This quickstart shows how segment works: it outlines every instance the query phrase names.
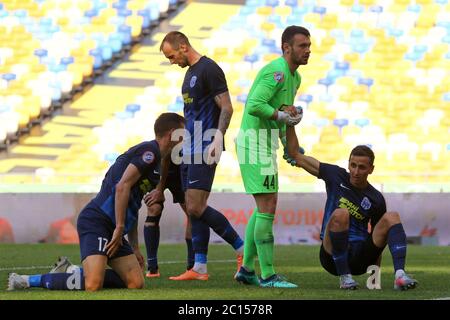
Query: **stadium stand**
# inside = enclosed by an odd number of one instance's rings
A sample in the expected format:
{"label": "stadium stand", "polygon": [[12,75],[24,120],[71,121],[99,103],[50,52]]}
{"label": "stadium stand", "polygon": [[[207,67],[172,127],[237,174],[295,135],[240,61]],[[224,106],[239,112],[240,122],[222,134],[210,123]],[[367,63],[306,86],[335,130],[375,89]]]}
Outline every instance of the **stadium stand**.
{"label": "stadium stand", "polygon": [[[266,63],[281,53],[279,42],[282,30],[289,24],[300,24],[310,29],[312,36],[312,54],[308,65],[300,69],[302,84],[296,103],[305,109],[304,120],[297,128],[301,143],[306,152],[324,161],[346,165],[348,152],[357,143],[372,145],[377,155],[376,168],[372,181],[379,184],[400,183],[403,191],[405,185],[448,184],[450,172],[450,3],[445,0],[381,0],[346,0],[327,2],[326,6],[315,0],[247,0],[244,5],[217,5],[212,12],[208,4],[194,2],[184,6],[170,24],[193,37],[195,47],[220,63],[226,74],[235,111],[226,142],[229,152],[225,152],[217,171],[216,184],[224,188],[235,188],[241,184],[233,140],[237,134],[247,94],[258,70]],[[135,40],[141,40],[143,31],[148,30],[175,2],[169,1],[75,1],[38,1],[1,1],[0,8],[0,139],[6,145],[29,126],[88,81]],[[29,181],[97,183],[107,167],[120,153],[139,140],[151,138],[149,127],[157,114],[164,111],[182,112],[183,105],[180,90],[184,70],[164,65],[164,58],[159,52],[159,43],[165,33],[158,31],[151,34],[152,44],[143,46],[130,55],[130,61],[122,63],[110,73],[110,78],[154,79],[153,83],[140,90],[134,91],[113,107],[97,104],[96,108],[87,107],[82,98],[72,105],[80,110],[77,120],[62,117],[43,126],[48,133],[62,134],[64,120],[94,126],[93,130],[81,127],[69,134],[63,135],[65,143],[73,143],[67,150],[55,152],[53,160],[40,159],[42,167],[37,167]],[[311,184],[316,180],[280,161],[280,186],[300,181]],[[24,181],[24,175],[14,177],[7,173],[24,163],[0,160],[1,181]],[[132,71],[134,62],[145,59],[146,63],[139,75]],[[11,152],[32,152],[32,147],[18,144]]]}

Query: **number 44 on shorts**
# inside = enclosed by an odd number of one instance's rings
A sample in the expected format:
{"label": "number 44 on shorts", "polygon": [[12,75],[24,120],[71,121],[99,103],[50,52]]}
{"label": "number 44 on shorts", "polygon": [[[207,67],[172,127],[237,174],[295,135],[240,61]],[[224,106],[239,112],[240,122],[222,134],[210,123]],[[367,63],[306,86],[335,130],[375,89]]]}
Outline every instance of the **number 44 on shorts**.
{"label": "number 44 on shorts", "polygon": [[366,273],[371,274],[368,278],[366,283],[366,287],[370,290],[377,289],[381,289],[381,270],[379,266],[375,265],[370,265],[367,269]]}
{"label": "number 44 on shorts", "polygon": [[263,183],[263,186],[267,189],[275,189],[275,176],[273,175],[267,175]]}

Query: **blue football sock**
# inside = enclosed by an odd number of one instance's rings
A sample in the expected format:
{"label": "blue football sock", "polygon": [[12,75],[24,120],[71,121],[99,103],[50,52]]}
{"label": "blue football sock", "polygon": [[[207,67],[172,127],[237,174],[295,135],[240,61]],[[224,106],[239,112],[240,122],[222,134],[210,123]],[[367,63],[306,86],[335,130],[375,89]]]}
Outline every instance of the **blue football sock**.
{"label": "blue football sock", "polygon": [[[40,283],[40,287],[46,288],[50,290],[85,290],[84,282],[83,271],[84,270],[80,269],[73,273],[59,273],[43,274],[40,278],[41,282]],[[31,276],[29,281],[31,286],[35,286],[37,278],[37,276]],[[33,280],[33,285],[32,284],[31,277],[36,277]]]}
{"label": "blue football sock", "polygon": [[243,246],[243,242],[235,230],[231,225],[226,217],[221,213],[213,208],[208,206],[205,210],[200,218],[203,221],[217,233],[221,237],[227,242],[232,245],[235,250],[239,249]]}
{"label": "blue football sock", "polygon": [[403,227],[401,222],[390,227],[388,231],[388,236],[387,240],[388,244],[393,260],[394,270],[396,271],[400,269],[404,270],[405,264],[406,255],[407,247],[406,235]]}
{"label": "blue football sock", "polygon": [[[46,288],[52,290],[85,290],[83,271],[82,267],[79,270],[73,273],[56,273],[30,276],[29,281],[31,287],[41,287]],[[104,279],[103,288],[127,288],[124,282],[114,270],[110,269],[106,269]],[[40,281],[39,285],[37,282],[38,278]]]}
{"label": "blue football sock", "polygon": [[144,237],[147,255],[147,263],[149,271],[156,272],[158,269],[158,265],[157,256],[159,245],[160,235],[160,231],[159,222],[161,215],[157,216],[147,216],[145,223],[149,225],[144,225]]}
{"label": "blue football sock", "polygon": [[193,250],[195,254],[195,260],[197,263],[197,254],[202,254],[206,256],[208,252],[208,247],[210,236],[210,227],[201,220],[194,217],[190,217],[191,221],[192,229],[192,242]]}
{"label": "blue football sock", "polygon": [[42,275],[40,274],[36,274],[38,275],[30,275],[29,278],[29,283],[30,287],[42,287],[41,282]]}
{"label": "blue football sock", "polygon": [[335,232],[329,231],[329,234],[332,245],[332,256],[335,263],[336,269],[338,275],[351,274],[350,269],[348,263],[348,231]]}
{"label": "blue football sock", "polygon": [[193,248],[193,244],[192,239],[185,239],[187,247],[187,270],[191,269],[194,265],[195,261],[195,256]]}

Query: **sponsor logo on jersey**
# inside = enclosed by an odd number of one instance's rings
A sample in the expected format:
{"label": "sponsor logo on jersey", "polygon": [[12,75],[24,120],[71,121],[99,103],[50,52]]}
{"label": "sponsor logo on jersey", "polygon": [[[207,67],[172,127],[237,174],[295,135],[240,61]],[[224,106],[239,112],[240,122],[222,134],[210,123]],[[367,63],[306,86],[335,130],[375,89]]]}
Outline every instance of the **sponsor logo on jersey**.
{"label": "sponsor logo on jersey", "polygon": [[154,152],[148,151],[147,151],[143,153],[142,158],[142,159],[145,163],[150,164],[152,163],[155,157],[153,153]]}
{"label": "sponsor logo on jersey", "polygon": [[148,192],[149,192],[154,189],[154,185],[147,179],[143,179],[140,184],[139,187],[142,193],[144,194]]}
{"label": "sponsor logo on jersey", "polygon": [[279,83],[283,82],[284,80],[284,73],[282,72],[275,72],[274,75],[274,80]]}
{"label": "sponsor logo on jersey", "polygon": [[183,94],[183,101],[185,104],[189,104],[193,103],[193,98],[190,98],[188,93],[184,93],[186,94]]}
{"label": "sponsor logo on jersey", "polygon": [[359,212],[359,207],[353,203],[349,200],[344,197],[339,198],[339,202],[338,207],[347,209],[350,215],[356,219],[360,221],[362,221],[366,218],[365,217],[362,213]]}

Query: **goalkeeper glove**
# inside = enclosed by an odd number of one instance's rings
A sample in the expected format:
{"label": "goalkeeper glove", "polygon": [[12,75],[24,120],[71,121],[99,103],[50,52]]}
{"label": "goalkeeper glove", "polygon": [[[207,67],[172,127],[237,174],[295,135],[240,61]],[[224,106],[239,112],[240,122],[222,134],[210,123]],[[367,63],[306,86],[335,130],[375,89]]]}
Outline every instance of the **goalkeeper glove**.
{"label": "goalkeeper glove", "polygon": [[297,109],[298,114],[296,116],[292,116],[288,113],[283,111],[278,111],[277,117],[277,121],[282,122],[289,126],[294,126],[298,124],[301,120],[303,115],[303,110],[300,108],[302,107],[296,107]]}
{"label": "goalkeeper glove", "polygon": [[[289,157],[286,146],[284,149],[284,153],[283,157],[286,161],[288,163],[292,165],[292,166],[296,166],[296,161],[290,157]],[[299,153],[304,154],[305,154],[305,151],[300,145],[299,149]]]}
{"label": "goalkeeper glove", "polygon": [[[287,141],[286,136],[282,136],[280,139],[284,148],[283,150],[284,150],[283,158],[285,159],[287,163],[291,164],[292,166],[296,166],[296,161],[290,157],[289,156],[287,148]],[[305,154],[305,151],[303,147],[299,146],[299,153],[304,154]]]}

